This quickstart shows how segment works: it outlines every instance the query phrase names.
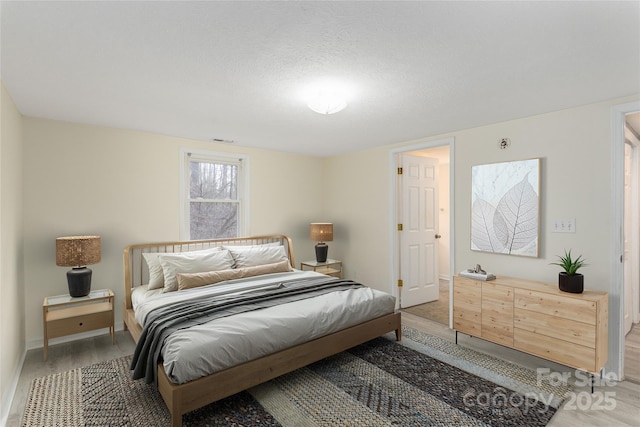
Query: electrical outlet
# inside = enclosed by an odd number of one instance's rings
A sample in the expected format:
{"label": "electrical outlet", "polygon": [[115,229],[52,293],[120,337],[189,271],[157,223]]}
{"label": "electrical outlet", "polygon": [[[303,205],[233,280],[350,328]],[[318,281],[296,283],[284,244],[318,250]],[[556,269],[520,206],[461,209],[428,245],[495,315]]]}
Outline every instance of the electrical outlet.
{"label": "electrical outlet", "polygon": [[557,233],[575,233],[576,226],[576,222],[575,218],[571,218],[567,219],[554,219],[553,224],[552,232]]}

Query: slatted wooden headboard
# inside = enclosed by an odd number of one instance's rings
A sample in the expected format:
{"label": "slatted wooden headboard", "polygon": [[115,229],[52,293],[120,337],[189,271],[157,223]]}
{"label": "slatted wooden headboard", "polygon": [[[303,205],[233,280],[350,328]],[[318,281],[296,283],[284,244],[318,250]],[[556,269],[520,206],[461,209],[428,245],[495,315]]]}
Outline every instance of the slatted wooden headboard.
{"label": "slatted wooden headboard", "polygon": [[279,243],[283,246],[288,256],[291,266],[295,267],[291,238],[283,235],[271,235],[265,236],[205,240],[183,241],[138,244],[130,245],[124,249],[124,273],[125,309],[132,309],[131,298],[131,292],[133,288],[147,283],[149,275],[147,266],[141,254],[150,252],[163,253],[177,253],[181,252],[201,250],[224,245],[254,245],[270,243]]}

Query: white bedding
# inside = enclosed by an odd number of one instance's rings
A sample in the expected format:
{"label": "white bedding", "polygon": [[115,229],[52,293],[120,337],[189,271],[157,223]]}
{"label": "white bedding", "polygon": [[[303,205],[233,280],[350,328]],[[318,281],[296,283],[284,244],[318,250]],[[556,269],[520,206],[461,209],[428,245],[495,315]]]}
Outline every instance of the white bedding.
{"label": "white bedding", "polygon": [[[172,382],[180,384],[227,368],[340,330],[395,311],[395,297],[368,287],[355,289],[333,292],[311,298],[214,320],[199,326],[175,332],[165,340],[162,351],[165,371]],[[163,294],[160,289],[148,290],[143,285],[133,289],[132,298],[136,320],[142,326],[149,310],[200,294],[223,294],[240,292],[284,280],[318,276],[314,271],[296,271],[286,273],[278,273],[230,281],[225,283]]]}

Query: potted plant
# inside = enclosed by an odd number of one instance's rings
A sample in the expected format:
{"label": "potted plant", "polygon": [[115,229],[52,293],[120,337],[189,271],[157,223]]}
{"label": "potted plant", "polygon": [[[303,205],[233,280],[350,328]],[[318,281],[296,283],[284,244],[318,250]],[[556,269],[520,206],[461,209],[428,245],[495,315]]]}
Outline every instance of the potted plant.
{"label": "potted plant", "polygon": [[584,276],[580,273],[577,272],[580,268],[587,265],[581,255],[574,259],[571,255],[571,250],[567,251],[565,250],[565,256],[558,256],[560,262],[551,263],[551,264],[560,266],[565,270],[559,273],[559,288],[561,291],[573,293],[582,293],[584,288]]}

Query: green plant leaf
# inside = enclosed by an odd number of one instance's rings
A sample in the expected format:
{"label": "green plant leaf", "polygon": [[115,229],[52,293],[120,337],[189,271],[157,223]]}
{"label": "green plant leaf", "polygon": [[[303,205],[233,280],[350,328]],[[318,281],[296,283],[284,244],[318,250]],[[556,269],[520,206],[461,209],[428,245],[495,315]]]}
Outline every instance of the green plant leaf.
{"label": "green plant leaf", "polygon": [[559,262],[550,263],[550,264],[559,266],[563,268],[567,275],[575,275],[579,269],[587,265],[581,255],[574,259],[572,259],[571,254],[571,250],[567,251],[565,248],[565,256],[558,256]]}

